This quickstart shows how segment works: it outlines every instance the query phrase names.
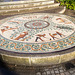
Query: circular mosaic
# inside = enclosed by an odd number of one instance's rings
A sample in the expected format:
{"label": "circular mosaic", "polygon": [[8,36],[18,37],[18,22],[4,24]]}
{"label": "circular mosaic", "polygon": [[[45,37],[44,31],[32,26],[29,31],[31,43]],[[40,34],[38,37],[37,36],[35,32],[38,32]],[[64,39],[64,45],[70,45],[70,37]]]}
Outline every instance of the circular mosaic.
{"label": "circular mosaic", "polygon": [[37,13],[39,14],[29,14],[16,16],[5,19],[1,22],[0,29],[0,48],[6,50],[17,52],[30,53],[43,53],[50,52],[59,51],[70,48],[71,47],[75,46],[75,25],[73,20],[75,19],[67,16],[55,14],[51,14],[51,15],[47,13],[48,14],[41,13],[43,14]]}

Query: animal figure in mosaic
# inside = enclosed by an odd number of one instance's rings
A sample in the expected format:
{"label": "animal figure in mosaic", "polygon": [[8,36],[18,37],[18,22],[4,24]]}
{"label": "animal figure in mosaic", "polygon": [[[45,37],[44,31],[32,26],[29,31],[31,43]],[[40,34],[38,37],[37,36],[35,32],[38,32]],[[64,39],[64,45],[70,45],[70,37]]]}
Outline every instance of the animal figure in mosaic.
{"label": "animal figure in mosaic", "polygon": [[4,33],[6,31],[11,30],[18,29],[18,27],[13,28],[8,26],[3,26],[5,27],[1,29],[2,33]]}
{"label": "animal figure in mosaic", "polygon": [[73,28],[69,27],[65,26],[67,27],[63,26],[56,26],[57,28],[64,29],[71,30],[75,30]]}
{"label": "animal figure in mosaic", "polygon": [[21,18],[25,19],[34,19],[38,17],[36,16],[25,16]]}
{"label": "animal figure in mosaic", "polygon": [[72,23],[67,21],[67,20],[60,18],[55,19],[60,21],[58,22],[61,23],[70,24]]}
{"label": "animal figure in mosaic", "polygon": [[21,41],[23,41],[31,37],[32,36],[28,36],[28,37],[22,39]]}
{"label": "animal figure in mosaic", "polygon": [[49,17],[50,16],[45,16],[44,19],[48,19]]}
{"label": "animal figure in mosaic", "polygon": [[[57,32],[53,34],[49,33],[49,34],[53,39],[54,40],[56,39],[54,38],[58,39],[60,38],[54,37],[57,35],[61,36],[59,37],[66,36],[61,33],[57,31],[55,31]],[[50,39],[51,41],[51,38]]]}
{"label": "animal figure in mosaic", "polygon": [[[56,33],[54,34],[49,33],[49,34],[53,39],[54,40],[56,39],[54,38],[59,39],[56,37],[54,36],[57,35]],[[51,41],[51,38],[50,39]]]}
{"label": "animal figure in mosaic", "polygon": [[55,32],[59,35],[61,36],[59,37],[66,36],[61,33],[57,31]]}
{"label": "animal figure in mosaic", "polygon": [[28,36],[28,32],[22,32],[19,36],[15,38],[15,40],[19,40],[20,38],[24,38],[27,34]]}
{"label": "animal figure in mosaic", "polygon": [[42,34],[44,35],[40,34],[35,35],[37,36],[35,42],[37,42],[39,38],[41,41],[45,41],[40,38],[43,37],[45,38],[46,34]]}
{"label": "animal figure in mosaic", "polygon": [[11,22],[19,24],[22,22],[19,21],[8,21]]}

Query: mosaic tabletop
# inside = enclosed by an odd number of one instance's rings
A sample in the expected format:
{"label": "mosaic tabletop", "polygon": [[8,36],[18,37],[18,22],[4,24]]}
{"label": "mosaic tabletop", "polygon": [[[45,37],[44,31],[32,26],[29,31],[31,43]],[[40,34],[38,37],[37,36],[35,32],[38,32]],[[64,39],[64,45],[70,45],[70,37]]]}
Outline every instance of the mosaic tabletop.
{"label": "mosaic tabletop", "polygon": [[7,51],[13,52],[26,53],[44,53],[51,52],[62,51],[75,46],[75,19],[71,17],[64,15],[55,14],[43,13],[35,13],[33,14],[27,14],[21,15],[10,17],[5,19],[0,22],[0,49]]}

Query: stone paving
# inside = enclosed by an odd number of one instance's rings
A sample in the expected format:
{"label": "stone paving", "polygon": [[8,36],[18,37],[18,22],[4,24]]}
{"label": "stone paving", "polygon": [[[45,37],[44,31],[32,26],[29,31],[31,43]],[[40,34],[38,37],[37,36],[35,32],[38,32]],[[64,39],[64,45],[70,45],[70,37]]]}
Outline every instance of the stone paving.
{"label": "stone paving", "polygon": [[75,10],[66,9],[65,13],[63,14],[71,16],[75,18]]}
{"label": "stone paving", "polygon": [[[16,65],[14,65],[10,66],[12,65],[7,66],[11,68],[10,69],[13,73],[14,71],[14,75],[75,75],[75,59],[73,62],[69,62],[61,64],[57,65],[59,64],[55,65],[43,66],[38,67],[40,66],[34,67],[22,66],[18,65],[20,66]],[[68,65],[69,66],[65,67],[66,63]]]}
{"label": "stone paving", "polygon": [[60,67],[54,66],[56,67],[48,68],[47,68],[42,71],[39,71],[35,74],[38,75],[75,75],[75,68],[72,68],[68,70],[64,70],[66,69],[62,66],[58,66]]}

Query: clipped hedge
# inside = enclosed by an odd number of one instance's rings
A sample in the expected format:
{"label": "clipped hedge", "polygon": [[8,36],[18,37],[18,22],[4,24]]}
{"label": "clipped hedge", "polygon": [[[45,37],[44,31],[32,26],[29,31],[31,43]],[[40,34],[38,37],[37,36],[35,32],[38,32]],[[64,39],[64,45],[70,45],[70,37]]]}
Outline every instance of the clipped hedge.
{"label": "clipped hedge", "polygon": [[66,8],[70,9],[75,10],[75,0],[57,0],[58,3],[59,1],[61,6],[62,5],[66,6]]}

